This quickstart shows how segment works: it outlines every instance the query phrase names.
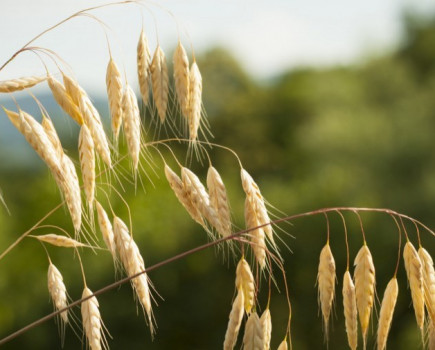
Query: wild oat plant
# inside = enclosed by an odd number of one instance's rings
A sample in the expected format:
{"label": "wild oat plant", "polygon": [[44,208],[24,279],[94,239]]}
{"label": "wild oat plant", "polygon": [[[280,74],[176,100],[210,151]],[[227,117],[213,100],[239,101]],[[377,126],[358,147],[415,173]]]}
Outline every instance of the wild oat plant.
{"label": "wild oat plant", "polygon": [[[319,308],[323,322],[326,348],[337,286],[342,289],[344,322],[349,349],[358,349],[359,331],[365,350],[371,327],[377,327],[377,349],[386,349],[399,289],[396,277],[402,255],[417,324],[422,336],[422,344],[434,349],[435,299],[435,273],[431,254],[420,244],[420,230],[435,234],[428,227],[411,217],[386,209],[337,207],[318,210],[271,220],[271,208],[256,183],[234,151],[207,141],[210,133],[202,102],[202,76],[194,55],[190,58],[180,39],[173,54],[173,80],[168,70],[167,57],[161,46],[150,48],[144,29],[138,33],[137,56],[138,87],[129,85],[122,66],[112,56],[108,39],[106,86],[111,120],[111,133],[105,130],[99,113],[86,92],[68,70],[64,61],[51,50],[32,45],[38,38],[73,18],[85,15],[102,23],[93,13],[94,7],[76,13],[37,36],[15,53],[0,69],[4,69],[20,54],[27,51],[45,55],[56,62],[58,71],[47,71],[46,75],[25,77],[0,82],[0,91],[14,99],[14,92],[25,90],[34,98],[40,109],[40,117],[36,118],[16,105],[16,111],[3,108],[6,115],[46,165],[59,189],[62,202],[0,254],[0,260],[25,238],[38,240],[41,244],[73,249],[79,259],[83,280],[83,293],[80,299],[71,303],[62,275],[50,257],[47,248],[48,293],[53,302],[55,312],[30,325],[34,327],[56,315],[62,324],[61,338],[67,327],[72,327],[90,349],[108,349],[110,344],[99,308],[98,296],[111,288],[130,281],[136,299],[142,308],[152,337],[156,331],[154,314],[159,312],[154,306],[153,287],[147,273],[165,264],[210,247],[221,245],[231,255],[228,259],[235,278],[234,290],[227,291],[228,298],[233,300],[228,309],[229,318],[226,333],[222,335],[223,349],[228,350],[242,346],[246,350],[270,349],[271,337],[277,338],[280,350],[291,349],[291,281],[286,280],[286,267],[279,251],[287,246],[285,234],[277,236],[277,223],[308,216],[323,214],[327,222],[326,243],[320,252],[317,279]],[[189,216],[203,228],[211,242],[148,268],[132,233],[135,212],[129,217],[119,217],[113,210],[111,193],[122,194],[123,186],[129,182],[136,186],[148,178],[147,167],[168,180],[167,184]],[[379,313],[375,317],[373,311],[376,300],[376,269],[359,213],[365,211],[383,213],[392,217],[399,231],[399,236],[406,239],[402,253],[401,241],[395,270],[383,294]],[[240,184],[246,196],[244,207],[246,229],[236,231],[224,182],[208,153],[213,148],[220,148],[236,156],[240,169]],[[72,159],[65,153],[60,139],[47,111],[31,92],[32,87],[45,82],[48,86],[56,102],[79,127],[78,142],[79,159]],[[97,291],[90,290],[80,256],[86,248],[100,254],[106,249],[112,256],[115,268],[123,271],[124,277]],[[330,242],[328,216],[337,213],[343,221],[347,251],[347,263],[342,286],[337,285],[341,278],[336,275],[336,264]],[[59,206],[66,206],[75,231],[71,233],[59,226],[56,233],[36,235],[36,231]],[[360,220],[363,243],[354,260],[353,275],[344,212],[354,212]],[[288,306],[288,322],[284,325],[273,324],[269,304],[273,293],[285,293]],[[206,179],[199,178],[188,166],[193,162],[209,165]],[[416,250],[409,237],[404,222],[412,223],[416,229],[419,244]],[[81,308],[81,325],[71,322],[70,311],[77,306]],[[177,157],[172,146],[175,142],[185,145],[184,161]],[[26,331],[28,326],[0,340],[0,346]],[[144,4],[133,0],[114,4],[120,6],[133,2],[143,11]],[[269,296],[267,305],[260,305],[260,292]],[[283,286],[278,286],[273,273],[283,275]],[[137,87],[141,93],[139,101],[134,91]],[[125,170],[125,158],[129,158],[129,169]],[[108,180],[109,186],[99,181],[100,177]],[[170,136],[166,138],[159,137],[163,132]],[[402,285],[402,293],[407,293],[406,287]],[[387,281],[379,281],[381,287]]]}

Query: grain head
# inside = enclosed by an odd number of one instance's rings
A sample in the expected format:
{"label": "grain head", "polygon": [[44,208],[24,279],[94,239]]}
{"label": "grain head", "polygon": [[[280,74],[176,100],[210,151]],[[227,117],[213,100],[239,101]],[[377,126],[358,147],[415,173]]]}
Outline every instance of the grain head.
{"label": "grain head", "polygon": [[398,295],[398,285],[396,277],[393,277],[388,284],[386,288],[382,302],[381,307],[378,324],[377,341],[377,350],[384,350],[386,347],[388,335],[391,326],[394,310],[396,303]]}
{"label": "grain head", "polygon": [[173,60],[175,88],[177,98],[181,111],[182,115],[187,119],[189,115],[189,86],[190,80],[189,63],[187,55],[185,50],[183,46],[180,41],[179,41],[174,53]]}
{"label": "grain head", "polygon": [[225,336],[224,345],[224,350],[232,350],[237,342],[237,338],[242,321],[244,313],[244,294],[241,288],[240,288],[234,301],[232,305],[232,308],[229,316],[229,320]]}
{"label": "grain head", "polygon": [[[56,310],[60,310],[66,308],[68,304],[67,300],[67,296],[66,287],[63,281],[63,278],[60,272],[55,265],[50,262],[48,270],[48,290],[51,298],[56,309]],[[64,323],[68,323],[68,312],[67,310],[60,313],[60,317]]]}
{"label": "grain head", "polygon": [[137,68],[139,85],[144,105],[144,107],[148,105],[149,96],[150,72],[150,53],[147,39],[143,30],[141,31],[137,47]]}
{"label": "grain head", "polygon": [[124,127],[124,131],[129,153],[133,163],[133,169],[136,171],[138,167],[140,154],[140,144],[141,132],[140,115],[136,97],[134,92],[131,87],[127,83],[124,93],[122,101],[122,108]]}
{"label": "grain head", "polygon": [[80,131],[79,138],[79,156],[84,187],[86,197],[89,207],[92,208],[93,203],[95,195],[95,160],[94,145],[93,140],[91,134],[89,130],[85,124],[83,124]]}
{"label": "grain head", "polygon": [[246,313],[250,313],[255,303],[255,281],[250,267],[247,261],[242,257],[237,266],[236,271],[236,277],[235,282],[237,290],[242,290],[244,297],[244,305]]}
{"label": "grain head", "polygon": [[349,271],[346,271],[343,280],[343,303],[345,320],[345,324],[347,336],[349,347],[353,350],[357,349],[358,336],[357,319],[357,311],[356,298],[355,287],[353,282]]}
{"label": "grain head", "polygon": [[256,312],[252,312],[249,316],[245,326],[245,331],[243,340],[244,348],[246,350],[260,350],[264,349],[264,338],[263,331],[258,314]]}
{"label": "grain head", "polygon": [[110,58],[107,68],[106,73],[106,84],[109,106],[111,118],[111,123],[113,135],[115,140],[117,140],[119,135],[120,128],[122,123],[122,103],[123,93],[122,80],[120,72],[114,60]]}
{"label": "grain head", "polygon": [[169,93],[169,81],[167,65],[165,55],[161,47],[157,46],[156,50],[153,57],[151,64],[151,74],[153,97],[161,123],[165,121],[168,103]]}

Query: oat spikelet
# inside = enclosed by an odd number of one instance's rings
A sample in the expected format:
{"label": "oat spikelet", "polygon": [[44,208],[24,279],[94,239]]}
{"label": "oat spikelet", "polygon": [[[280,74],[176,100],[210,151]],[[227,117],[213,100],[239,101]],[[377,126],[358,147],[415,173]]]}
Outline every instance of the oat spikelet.
{"label": "oat spikelet", "polygon": [[[60,272],[55,266],[55,265],[50,262],[48,270],[48,290],[51,298],[56,309],[56,310],[60,310],[66,308],[68,303],[67,302],[67,298],[66,287],[63,281],[63,278]],[[60,317],[64,323],[68,323],[68,312],[67,310],[60,313]]]}
{"label": "oat spikelet", "polygon": [[417,324],[422,333],[423,332],[424,322],[424,305],[425,303],[424,298],[423,275],[423,271],[422,264],[417,252],[412,244],[408,241],[405,245],[403,253],[404,263],[407,275],[410,288]]}
{"label": "oat spikelet", "polygon": [[373,306],[375,282],[375,269],[370,251],[367,245],[365,243],[359,251],[354,262],[355,267],[354,274],[356,298],[357,306],[361,327],[363,337],[364,347],[365,348],[367,334],[371,311]]}
{"label": "oat spikelet", "polygon": [[245,331],[243,341],[244,346],[243,350],[263,350],[264,348],[263,330],[261,326],[260,320],[257,313],[253,311],[249,316],[245,326]]}
{"label": "oat spikelet", "polygon": [[[82,303],[81,310],[83,327],[87,340],[89,346],[91,350],[101,350],[104,346],[102,346],[102,341],[104,341],[103,329],[98,300],[93,296]],[[87,287],[85,287],[81,297],[84,298],[91,296],[94,293]]]}
{"label": "oat spikelet", "polygon": [[63,149],[58,135],[54,126],[51,120],[43,115],[43,118],[41,124],[47,136],[51,142],[53,146],[56,151],[58,159],[59,158],[61,158],[63,153]]}
{"label": "oat spikelet", "polygon": [[83,119],[79,107],[74,102],[71,96],[67,92],[65,88],[61,83],[51,76],[48,76],[48,85],[52,93],[54,98],[61,108],[74,120],[80,125],[84,124],[83,123]]}
{"label": "oat spikelet", "polygon": [[432,259],[430,255],[424,247],[419,247],[418,253],[420,260],[422,264],[423,276],[424,294],[425,304],[432,322],[435,322],[435,273]]}
{"label": "oat spikelet", "polygon": [[280,344],[278,348],[278,350],[288,350],[288,346],[287,341],[285,338]]}
{"label": "oat spikelet", "polygon": [[50,169],[54,176],[62,173],[61,163],[56,151],[52,143],[45,132],[42,126],[31,116],[22,110],[18,113],[3,108],[6,114],[13,124],[20,132],[24,136],[26,140],[39,156],[47,165]]}
{"label": "oat spikelet", "polygon": [[98,201],[96,201],[96,204],[98,220],[99,227],[103,237],[103,239],[108,249],[114,258],[116,257],[116,252],[115,248],[114,235],[112,225],[105,210],[104,209]]}
{"label": "oat spikelet", "polygon": [[319,262],[317,279],[318,285],[318,296],[321,308],[323,318],[326,337],[328,337],[329,319],[335,294],[335,286],[336,272],[335,261],[330,248],[329,241],[321,250]]}
{"label": "oat spikelet", "polygon": [[147,39],[143,30],[141,31],[137,47],[137,68],[139,85],[144,105],[144,107],[148,105],[149,96],[150,64],[150,53]]}
{"label": "oat spikelet", "polygon": [[102,124],[100,115],[92,103],[87,95],[82,95],[80,101],[79,107],[82,114],[84,122],[88,128],[91,134],[94,144],[96,150],[106,164],[110,169],[111,165],[111,159],[109,146],[105,132]]}
{"label": "oat spikelet", "polygon": [[229,236],[232,232],[231,218],[227,195],[226,189],[221,177],[217,171],[214,167],[210,166],[208,170],[207,177],[207,184],[210,202],[210,204],[215,211],[217,215],[218,220],[220,224],[218,228],[219,230],[218,232],[224,237]]}
{"label": "oat spikelet", "polygon": [[182,181],[174,171],[165,163],[165,175],[168,181],[170,186],[178,199],[193,219],[202,226],[205,225],[201,215],[198,209],[193,204],[190,199],[186,190],[185,189]]}
{"label": "oat spikelet", "polygon": [[237,338],[243,317],[244,313],[244,295],[243,290],[239,289],[236,297],[233,303],[231,311],[229,317],[229,321],[225,335],[224,346],[223,345],[224,350],[232,350],[237,342]]}
{"label": "oat spikelet", "polygon": [[140,131],[141,127],[140,122],[140,115],[136,97],[135,94],[129,85],[127,83],[125,90],[122,101],[123,117],[124,127],[124,131],[128,147],[128,150],[133,162],[133,167],[136,172],[139,163],[140,149]]}
{"label": "oat spikelet", "polygon": [[[128,276],[131,276],[145,270],[145,266],[144,261],[136,244],[130,235],[127,227],[123,221],[119,218],[115,217],[113,222],[114,238],[117,251],[122,264]],[[139,301],[147,314],[150,330],[153,335],[154,329],[152,319],[152,308],[147,274],[143,273],[130,281],[135,291]]]}
{"label": "oat spikelet", "polygon": [[83,96],[87,95],[85,91],[78,83],[75,79],[64,73],[62,73],[63,82],[67,93],[71,98],[73,100],[74,104],[78,106],[80,105],[80,101],[82,97]]}
{"label": "oat spikelet", "polygon": [[256,215],[260,225],[265,225],[262,227],[267,237],[270,242],[275,247],[275,243],[273,235],[273,230],[271,225],[266,225],[266,224],[271,222],[267,210],[264,199],[257,184],[250,175],[245,169],[241,169],[241,174],[242,186],[246,195],[250,202],[253,209],[252,210],[256,212]]}
{"label": "oat spikelet", "polygon": [[89,130],[85,124],[83,124],[80,131],[79,138],[79,155],[82,175],[84,187],[85,192],[87,201],[90,208],[92,208],[93,203],[95,194],[95,163],[94,144]]}
{"label": "oat spikelet", "polygon": [[245,221],[246,227],[250,230],[248,233],[250,236],[252,242],[251,247],[253,251],[257,261],[262,269],[266,264],[266,247],[265,236],[264,231],[262,227],[254,229],[253,228],[260,225],[256,211],[248,197],[246,197],[245,202],[245,212],[244,210],[245,217]]}
{"label": "oat spikelet", "polygon": [[189,85],[190,81],[189,64],[188,58],[185,50],[183,46],[180,41],[179,41],[174,53],[173,60],[174,78],[175,84],[175,88],[177,99],[181,109],[182,114],[187,120],[189,113]]}
{"label": "oat spikelet", "polygon": [[270,344],[272,332],[272,323],[271,316],[269,308],[265,308],[267,309],[265,310],[260,318],[260,322],[263,332],[263,336],[264,350],[269,350],[270,348]]}
{"label": "oat spikelet", "polygon": [[189,132],[189,139],[194,142],[198,136],[198,130],[200,126],[201,118],[202,96],[202,77],[198,67],[196,61],[194,61],[190,69],[189,78],[189,102],[188,106],[189,110],[188,114]]}
{"label": "oat spikelet", "polygon": [[168,73],[165,55],[163,51],[159,45],[156,49],[151,64],[151,72],[152,88],[154,100],[156,105],[158,114],[162,123],[165,121],[167,109],[168,102],[169,88],[169,82]]}
{"label": "oat spikelet", "polygon": [[385,350],[386,346],[388,335],[391,325],[394,311],[398,295],[398,285],[396,277],[393,277],[388,284],[384,293],[384,296],[382,301],[379,319],[378,325],[377,342],[377,350]]}
{"label": "oat spikelet", "polygon": [[113,135],[115,140],[118,140],[119,133],[122,121],[122,99],[123,95],[122,88],[122,81],[120,72],[114,60],[110,58],[107,68],[106,75],[106,85],[111,117],[111,123]]}
{"label": "oat spikelet", "polygon": [[86,245],[71,238],[65,236],[53,234],[45,234],[47,235],[42,235],[32,236],[40,241],[48,243],[54,245],[54,246],[71,248],[76,247],[85,247]]}
{"label": "oat spikelet", "polygon": [[346,271],[343,280],[343,302],[345,321],[346,330],[349,347],[353,350],[357,349],[358,336],[357,321],[357,307],[356,302],[355,287],[353,282],[349,271]]}
{"label": "oat spikelet", "polygon": [[30,88],[46,80],[48,78],[46,77],[41,77],[31,76],[29,77],[22,77],[17,79],[13,79],[4,81],[0,81],[0,93],[8,93],[22,90],[28,88]]}
{"label": "oat spikelet", "polygon": [[70,158],[64,154],[63,154],[62,158],[63,176],[55,179],[64,195],[65,201],[69,210],[73,223],[74,228],[76,232],[80,232],[81,222],[81,195],[79,183],[78,178],[74,164]]}
{"label": "oat spikelet", "polygon": [[242,257],[237,266],[236,271],[236,277],[235,284],[237,289],[243,291],[244,297],[244,305],[246,313],[250,313],[254,305],[255,301],[255,281],[250,267],[247,261]]}
{"label": "oat spikelet", "polygon": [[218,218],[217,213],[214,208],[210,204],[210,199],[208,194],[205,188],[197,176],[191,171],[187,168],[183,167],[181,171],[181,177],[183,184],[183,186],[194,207],[196,207],[202,216],[219,232],[221,232],[220,222]]}

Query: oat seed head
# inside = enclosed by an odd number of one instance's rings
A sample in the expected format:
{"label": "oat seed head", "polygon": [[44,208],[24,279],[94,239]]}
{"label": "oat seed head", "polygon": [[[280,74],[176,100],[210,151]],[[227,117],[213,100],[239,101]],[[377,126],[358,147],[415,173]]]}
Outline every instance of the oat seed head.
{"label": "oat seed head", "polygon": [[98,112],[95,108],[87,95],[82,95],[79,106],[82,114],[84,122],[88,128],[91,134],[94,144],[96,151],[101,157],[108,167],[111,168],[111,159],[109,145],[107,139],[101,120],[101,118]]}
{"label": "oat seed head", "polygon": [[237,266],[236,271],[236,275],[235,284],[237,289],[242,291],[244,295],[244,305],[246,313],[250,313],[254,305],[255,301],[255,281],[250,267],[247,261],[242,257]]}
{"label": "oat seed head", "polygon": [[373,262],[372,256],[368,247],[365,243],[359,251],[354,262],[355,267],[354,272],[355,289],[357,306],[360,322],[363,338],[364,345],[366,344],[366,340],[371,311],[373,306],[374,299],[375,279],[375,268]]}
{"label": "oat seed head", "polygon": [[[102,343],[104,338],[103,333],[103,327],[100,313],[99,308],[99,304],[97,298],[93,296],[82,303],[81,310],[83,327],[87,340],[89,346],[91,350],[100,350],[105,347]],[[87,287],[85,287],[81,297],[84,298],[91,296],[94,293]]]}
{"label": "oat seed head", "polygon": [[119,133],[122,122],[122,103],[123,91],[122,80],[120,72],[114,60],[110,58],[107,68],[106,75],[106,86],[110,112],[111,118],[111,123],[113,135],[115,140],[118,140]]}
{"label": "oat seed head", "polygon": [[249,316],[245,326],[245,331],[243,341],[244,346],[244,350],[263,350],[264,348],[263,330],[261,326],[260,320],[256,312],[252,312]]}
{"label": "oat seed head", "polygon": [[421,331],[423,332],[425,314],[424,313],[424,307],[425,303],[424,298],[423,271],[422,263],[417,252],[412,244],[408,241],[405,245],[403,253],[404,263],[408,279],[409,285],[411,292],[412,300],[416,318],[417,324]]}
{"label": "oat seed head", "polygon": [[278,350],[288,350],[288,344],[286,339],[284,339],[280,344],[278,348]]}
{"label": "oat seed head", "polygon": [[173,65],[176,96],[181,110],[182,115],[187,119],[189,115],[189,86],[190,80],[189,63],[187,55],[185,50],[183,46],[180,41],[179,41],[174,53],[173,60]]}
{"label": "oat seed head", "polygon": [[358,336],[357,319],[357,309],[356,302],[355,287],[353,282],[349,271],[346,271],[343,280],[343,304],[345,320],[345,324],[348,342],[350,349],[355,350],[357,349]]}
{"label": "oat seed head", "polygon": [[388,284],[385,291],[381,306],[380,314],[378,323],[377,344],[377,350],[384,350],[386,347],[389,330],[390,330],[394,311],[399,291],[398,286],[397,280],[394,276]]}
{"label": "oat seed head", "polygon": [[150,81],[150,53],[147,39],[143,30],[141,31],[137,47],[137,68],[139,85],[142,98],[145,108],[148,104],[149,99]]}
{"label": "oat seed head", "polygon": [[418,252],[419,257],[422,264],[423,276],[424,294],[425,304],[432,323],[435,322],[435,273],[432,258],[426,249],[420,246]]}
{"label": "oat seed head", "polygon": [[201,120],[202,96],[202,77],[198,67],[196,61],[194,61],[191,66],[189,76],[189,94],[188,113],[189,135],[189,139],[194,142],[197,138]]}
{"label": "oat seed head", "polygon": [[262,314],[260,318],[260,322],[263,332],[263,336],[264,350],[268,350],[270,349],[270,345],[272,332],[272,323],[271,316],[269,308],[266,308]]}
{"label": "oat seed head", "polygon": [[115,260],[116,257],[116,252],[115,248],[114,235],[112,225],[110,221],[106,212],[100,203],[96,201],[97,214],[99,227],[103,237],[104,243],[105,241],[106,246],[112,255]]}
{"label": "oat seed head", "polygon": [[[67,298],[66,287],[63,281],[63,278],[60,272],[55,265],[50,262],[47,275],[48,279],[48,290],[51,298],[56,309],[56,310],[60,310],[66,308],[68,303],[67,302]],[[68,323],[68,310],[61,312],[60,317],[64,323]]]}
{"label": "oat seed head", "polygon": [[205,225],[204,221],[198,209],[193,205],[187,192],[184,187],[182,180],[178,176],[166,163],[165,165],[165,175],[168,181],[170,186],[174,192],[176,196],[179,201],[184,207],[193,219],[202,226],[204,227]]}
{"label": "oat seed head", "polygon": [[44,130],[47,136],[51,142],[53,147],[55,149],[58,158],[62,158],[63,150],[60,139],[52,122],[50,119],[44,116],[41,123],[42,127]]}
{"label": "oat seed head", "polygon": [[51,91],[54,98],[61,108],[74,120],[80,125],[84,124],[83,123],[83,118],[80,111],[79,107],[74,102],[71,96],[67,92],[65,88],[61,83],[51,76],[48,76],[48,85]]}
{"label": "oat seed head", "polygon": [[244,294],[241,288],[240,288],[234,301],[232,305],[232,308],[229,316],[229,320],[225,336],[224,345],[224,350],[232,350],[237,342],[237,338],[243,318],[244,312]]}
{"label": "oat seed head", "polygon": [[129,154],[132,160],[134,170],[136,171],[138,167],[140,154],[140,139],[141,135],[140,132],[141,128],[139,108],[137,102],[136,96],[134,92],[131,87],[127,84],[123,95],[122,104],[124,128],[125,138],[126,138]]}
{"label": "oat seed head", "polygon": [[29,88],[30,88],[46,80],[48,78],[46,77],[42,77],[31,76],[27,77],[20,77],[20,78],[3,81],[0,81],[0,93],[9,93],[23,90]]}
{"label": "oat seed head", "polygon": [[88,204],[91,209],[92,207],[95,195],[95,160],[94,145],[91,134],[89,130],[85,124],[83,124],[80,131],[79,138],[79,155],[82,175],[85,193]]}
{"label": "oat seed head", "polygon": [[153,57],[151,64],[151,75],[153,96],[154,100],[161,123],[165,121],[168,103],[169,93],[169,82],[167,65],[165,55],[161,47],[157,46],[156,50]]}
{"label": "oat seed head", "polygon": [[252,203],[249,199],[249,197],[246,197],[245,202],[245,212],[244,210],[246,227],[249,231],[248,233],[252,242],[251,247],[253,251],[257,261],[259,265],[262,269],[266,266],[266,245],[264,229],[262,227],[254,229],[253,228],[260,225],[255,207],[252,206]]}
{"label": "oat seed head", "polygon": [[217,228],[222,237],[227,237],[232,233],[231,216],[228,201],[226,189],[221,177],[217,171],[214,167],[210,166],[208,170],[207,177],[207,184],[210,202],[210,204],[217,214],[218,220],[220,224],[218,228]]}
{"label": "oat seed head", "polygon": [[41,241],[55,246],[62,247],[72,248],[79,247],[85,247],[86,245],[71,238],[65,236],[53,234],[45,234],[47,235],[43,235],[31,236]]}
{"label": "oat seed head", "polygon": [[317,279],[318,285],[318,296],[321,308],[325,330],[326,338],[328,337],[329,324],[329,320],[331,312],[333,302],[335,295],[335,288],[336,270],[335,261],[328,242],[321,251],[320,256],[319,262]]}

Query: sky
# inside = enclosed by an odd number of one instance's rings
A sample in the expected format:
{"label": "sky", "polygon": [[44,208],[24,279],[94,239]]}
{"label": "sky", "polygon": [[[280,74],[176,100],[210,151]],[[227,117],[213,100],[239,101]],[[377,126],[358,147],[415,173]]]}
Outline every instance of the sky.
{"label": "sky", "polygon": [[[111,6],[89,12],[103,22],[104,26],[93,18],[83,16],[73,19],[44,35],[31,45],[51,49],[71,67],[71,72],[85,88],[95,90],[104,86],[105,71],[109,55],[105,35],[107,34],[114,59],[125,69],[128,81],[136,85],[135,60],[137,40],[143,25],[153,51],[158,41],[168,55],[180,38],[186,48],[192,47],[197,54],[217,45],[229,48],[240,61],[246,70],[259,79],[271,77],[286,69],[302,66],[320,66],[351,63],[368,54],[374,54],[393,48],[398,43],[401,33],[401,19],[405,8],[412,8],[422,12],[435,12],[435,3],[431,0],[366,0],[362,1],[332,0],[325,1],[315,0],[163,0],[159,1],[144,1],[142,5],[131,4]],[[89,7],[107,3],[107,1],[63,0],[1,0],[0,23],[0,62],[4,62],[16,51],[34,36],[77,11]],[[0,72],[0,81],[21,76],[45,74],[45,70],[37,56],[29,52],[21,54]],[[47,54],[40,55],[51,72],[56,73],[57,69]]]}

